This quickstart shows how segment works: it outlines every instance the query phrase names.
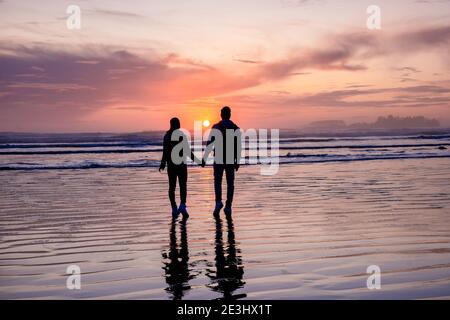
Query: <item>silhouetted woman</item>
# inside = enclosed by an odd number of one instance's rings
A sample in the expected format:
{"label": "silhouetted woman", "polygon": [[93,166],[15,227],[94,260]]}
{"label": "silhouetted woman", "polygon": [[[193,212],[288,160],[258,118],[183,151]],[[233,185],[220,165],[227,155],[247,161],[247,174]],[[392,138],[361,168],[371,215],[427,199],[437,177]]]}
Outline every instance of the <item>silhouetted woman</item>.
{"label": "silhouetted woman", "polygon": [[[167,169],[169,184],[169,197],[172,208],[172,216],[175,220],[181,212],[185,220],[189,217],[186,206],[187,188],[187,180],[188,176],[187,167],[187,158],[189,157],[194,161],[204,166],[204,163],[196,158],[192,152],[187,138],[180,129],[180,122],[178,118],[172,118],[170,121],[170,128],[164,136],[163,143],[163,154],[159,170],[160,171],[164,170],[167,164]],[[180,191],[180,205],[178,208],[175,198],[175,192],[177,180],[178,179]],[[175,150],[174,154],[171,153],[178,144],[179,151]]]}

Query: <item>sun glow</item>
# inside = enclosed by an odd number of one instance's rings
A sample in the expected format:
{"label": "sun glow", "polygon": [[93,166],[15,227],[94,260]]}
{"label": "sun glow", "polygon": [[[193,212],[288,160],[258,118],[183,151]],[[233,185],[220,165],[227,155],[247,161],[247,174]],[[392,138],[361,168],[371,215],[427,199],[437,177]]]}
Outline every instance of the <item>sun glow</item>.
{"label": "sun glow", "polygon": [[210,121],[208,120],[203,120],[203,127],[204,127],[206,128],[210,126]]}

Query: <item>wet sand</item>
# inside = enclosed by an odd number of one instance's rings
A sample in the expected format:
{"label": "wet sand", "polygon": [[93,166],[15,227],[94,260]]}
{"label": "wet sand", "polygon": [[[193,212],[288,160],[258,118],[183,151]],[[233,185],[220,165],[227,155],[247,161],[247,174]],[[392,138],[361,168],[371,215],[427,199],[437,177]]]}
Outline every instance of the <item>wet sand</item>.
{"label": "wet sand", "polygon": [[[211,168],[191,168],[189,172],[189,189],[188,202],[191,218],[185,223],[178,221],[172,225],[167,195],[167,177],[153,168],[131,168],[76,170],[0,171],[1,194],[0,199],[0,299],[32,298],[69,299],[76,298],[135,299],[211,299],[227,297],[254,299],[383,299],[450,298],[450,167],[448,159],[419,159],[282,165],[276,176],[261,176],[257,166],[242,167],[237,176],[233,220],[212,218],[213,188]],[[67,290],[66,285],[66,267],[74,264],[81,268],[81,290]],[[381,290],[370,290],[366,287],[367,269],[371,264],[381,267]]]}

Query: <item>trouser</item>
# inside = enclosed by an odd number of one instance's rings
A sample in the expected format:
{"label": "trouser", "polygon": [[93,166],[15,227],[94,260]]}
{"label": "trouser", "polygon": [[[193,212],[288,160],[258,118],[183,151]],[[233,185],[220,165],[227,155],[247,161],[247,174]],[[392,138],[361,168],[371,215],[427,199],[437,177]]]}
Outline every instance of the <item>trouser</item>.
{"label": "trouser", "polygon": [[169,189],[168,193],[170,202],[173,208],[177,206],[175,198],[175,192],[177,180],[178,179],[179,186],[180,190],[180,199],[181,203],[185,204],[187,195],[187,179],[188,175],[187,170],[187,165],[175,165],[171,166],[169,165],[167,170],[169,182]]}
{"label": "trouser", "polygon": [[226,207],[231,207],[233,201],[234,191],[235,169],[234,165],[224,164],[214,164],[214,178],[215,198],[216,202],[222,202],[222,186],[223,174],[225,170],[227,185],[227,194]]}

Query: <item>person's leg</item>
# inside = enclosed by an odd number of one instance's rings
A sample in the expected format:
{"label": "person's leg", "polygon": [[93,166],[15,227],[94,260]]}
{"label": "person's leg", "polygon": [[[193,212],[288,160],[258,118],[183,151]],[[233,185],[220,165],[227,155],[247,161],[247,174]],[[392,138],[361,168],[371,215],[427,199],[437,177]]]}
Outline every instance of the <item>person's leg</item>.
{"label": "person's leg", "polygon": [[178,177],[180,190],[180,196],[181,204],[186,204],[187,194],[187,176],[188,178],[187,166],[180,166],[179,171]]}
{"label": "person's leg", "polygon": [[227,184],[227,195],[226,208],[231,208],[233,200],[234,194],[234,188],[235,172],[234,165],[227,165],[225,169],[226,178]]}
{"label": "person's leg", "polygon": [[169,187],[168,194],[169,198],[172,208],[176,208],[177,206],[175,198],[175,191],[176,187],[177,175],[176,171],[172,168],[168,167],[167,170],[169,183]]}
{"label": "person's leg", "polygon": [[222,182],[224,167],[224,165],[218,164],[214,164],[213,171],[214,169],[214,183],[215,195],[215,199],[216,203],[218,203],[222,201]]}
{"label": "person's leg", "polygon": [[177,167],[178,179],[180,190],[180,205],[178,209],[178,213],[180,213],[183,215],[183,219],[187,219],[189,216],[186,206],[187,190],[187,166],[183,165],[181,165]]}

